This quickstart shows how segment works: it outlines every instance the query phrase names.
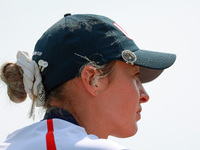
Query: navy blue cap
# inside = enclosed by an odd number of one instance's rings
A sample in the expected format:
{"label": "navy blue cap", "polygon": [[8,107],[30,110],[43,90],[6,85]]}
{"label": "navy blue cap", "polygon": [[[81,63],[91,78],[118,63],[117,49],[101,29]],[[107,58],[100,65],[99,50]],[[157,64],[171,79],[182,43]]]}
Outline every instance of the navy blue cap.
{"label": "navy blue cap", "polygon": [[40,59],[48,63],[48,66],[44,69],[42,73],[43,79],[43,83],[47,92],[53,88],[69,80],[74,78],[78,75],[80,67],[87,63],[88,61],[86,57],[90,60],[95,62],[99,65],[105,64],[115,60],[119,60],[136,65],[141,66],[141,76],[140,76],[142,83],[148,82],[154,79],[165,69],[171,66],[175,61],[176,57],[177,56],[173,54],[156,52],[144,50],[139,49],[132,39],[128,35],[117,23],[110,19],[106,17],[98,15],[88,14],[79,14],[75,15],[67,14],[64,17],[47,30],[38,41],[35,47],[32,59],[36,61],[37,64]]}

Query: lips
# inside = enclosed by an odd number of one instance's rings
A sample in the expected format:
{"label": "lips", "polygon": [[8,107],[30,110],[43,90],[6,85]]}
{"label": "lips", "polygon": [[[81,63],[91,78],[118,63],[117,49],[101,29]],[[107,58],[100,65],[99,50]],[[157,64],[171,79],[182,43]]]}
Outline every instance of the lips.
{"label": "lips", "polygon": [[140,114],[142,110],[142,107],[140,105],[136,113],[136,119],[139,120],[141,119],[141,114]]}
{"label": "lips", "polygon": [[142,109],[141,105],[139,105],[139,106],[136,113],[141,113]]}

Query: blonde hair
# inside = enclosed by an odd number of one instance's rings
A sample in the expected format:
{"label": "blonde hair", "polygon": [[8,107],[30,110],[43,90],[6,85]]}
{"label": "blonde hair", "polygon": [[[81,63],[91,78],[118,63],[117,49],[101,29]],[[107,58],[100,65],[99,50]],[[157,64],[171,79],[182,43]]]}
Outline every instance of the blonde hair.
{"label": "blonde hair", "polygon": [[[93,61],[89,61],[89,62],[85,64],[81,67],[80,66],[79,73],[77,76],[80,76],[83,68],[88,65],[90,65],[96,68],[99,72],[99,76],[96,76],[94,81],[93,79],[92,85],[94,86],[97,80],[103,77],[105,77],[111,73],[113,69],[114,64],[115,66],[116,61],[113,61],[109,63],[102,65],[98,65],[94,62]],[[54,88],[47,93],[46,101],[45,106],[50,107],[50,103],[51,99],[59,99],[57,100],[62,101],[66,100],[67,96],[66,98],[66,92],[67,86],[66,88],[66,83],[64,83]],[[70,104],[70,99],[67,103],[68,106],[66,107],[71,107]]]}
{"label": "blonde hair", "polygon": [[27,94],[24,89],[23,78],[23,71],[20,66],[19,66],[14,63],[5,63],[1,68],[1,78],[7,85],[7,92],[9,97],[13,102],[18,103],[22,102],[26,99],[27,95]]}
{"label": "blonde hair", "polygon": [[[22,102],[26,99],[27,95],[27,94],[24,88],[23,77],[23,71],[21,68],[21,67],[14,63],[8,62],[10,63],[5,63],[1,68],[1,79],[6,83],[7,87],[7,93],[11,101],[18,103]],[[51,107],[50,105],[50,101],[53,99],[58,99],[56,100],[62,101],[66,100],[66,92],[64,92],[65,87],[65,83],[62,84],[50,90],[46,95],[45,103],[44,108]],[[99,76],[95,78],[95,79],[92,84],[94,85],[96,81],[100,78],[104,77],[111,73],[113,67],[115,63],[115,61],[109,63],[104,65],[97,65],[95,62],[91,61],[81,67],[77,76],[80,76],[82,69],[87,65],[91,65],[95,67],[99,72]],[[32,112],[34,108],[32,106],[31,111]],[[70,102],[67,102],[68,105],[70,105]],[[30,116],[32,116],[33,115],[31,112]]]}

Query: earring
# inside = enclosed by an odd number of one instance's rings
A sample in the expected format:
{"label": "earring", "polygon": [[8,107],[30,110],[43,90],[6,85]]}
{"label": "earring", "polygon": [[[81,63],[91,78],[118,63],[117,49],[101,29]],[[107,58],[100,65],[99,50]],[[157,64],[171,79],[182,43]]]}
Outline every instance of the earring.
{"label": "earring", "polygon": [[98,95],[98,93],[99,92],[95,91],[95,95]]}

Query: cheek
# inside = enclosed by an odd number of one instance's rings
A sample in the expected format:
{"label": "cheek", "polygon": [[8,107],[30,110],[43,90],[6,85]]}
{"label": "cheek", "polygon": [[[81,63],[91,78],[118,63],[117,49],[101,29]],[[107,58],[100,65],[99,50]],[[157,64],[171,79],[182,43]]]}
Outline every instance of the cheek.
{"label": "cheek", "polygon": [[131,80],[126,79],[125,81],[125,79],[121,82],[119,82],[118,88],[115,92],[116,98],[119,102],[120,105],[118,106],[121,107],[124,111],[124,113],[129,113],[127,114],[133,115],[135,113],[138,106],[139,100],[139,91],[137,87],[136,81],[133,79],[129,79]]}
{"label": "cheek", "polygon": [[129,98],[132,102],[136,102],[135,103],[139,101],[139,96],[140,92],[139,94],[139,89],[137,85],[137,83],[135,79],[132,79],[131,82],[130,81],[127,87],[127,96],[129,96]]}
{"label": "cheek", "polygon": [[130,117],[133,118],[134,115],[135,117],[137,109],[139,104],[139,100],[140,96],[139,95],[139,90],[136,82],[133,78],[132,83],[133,84],[129,84],[129,89],[128,87],[127,91],[126,95],[127,93],[126,99],[127,97],[126,101],[127,105],[126,106],[127,113],[128,113],[130,114],[126,114]]}

